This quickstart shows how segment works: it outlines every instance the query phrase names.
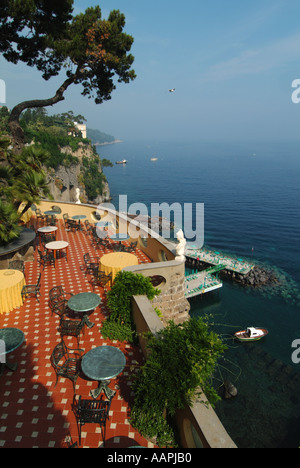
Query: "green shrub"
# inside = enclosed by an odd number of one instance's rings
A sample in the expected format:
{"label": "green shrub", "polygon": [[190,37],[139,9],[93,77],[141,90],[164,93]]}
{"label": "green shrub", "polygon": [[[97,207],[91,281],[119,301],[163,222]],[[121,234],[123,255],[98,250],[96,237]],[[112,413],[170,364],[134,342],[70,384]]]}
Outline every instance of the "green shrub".
{"label": "green shrub", "polygon": [[148,342],[149,355],[145,364],[134,378],[133,387],[135,398],[131,414],[131,423],[143,436],[152,438],[156,436],[158,445],[162,446],[173,445],[172,430],[168,425],[168,421],[172,419],[178,409],[183,409],[186,404],[192,405],[195,395],[201,396],[201,389],[213,406],[216,402],[220,399],[211,384],[211,378],[216,366],[218,358],[222,355],[226,348],[218,336],[209,330],[209,326],[207,320],[200,318],[190,320],[177,326],[172,322],[155,336],[151,335]]}
{"label": "green shrub", "polygon": [[135,295],[146,295],[152,301],[156,295],[160,294],[160,290],[154,288],[149,278],[145,277],[140,274],[136,275],[130,272],[119,272],[116,278],[113,286],[107,295],[108,299],[108,306],[110,314],[107,320],[103,323],[102,334],[114,340],[124,341],[124,336],[126,336],[126,341],[133,341],[136,337],[131,310],[131,298]]}

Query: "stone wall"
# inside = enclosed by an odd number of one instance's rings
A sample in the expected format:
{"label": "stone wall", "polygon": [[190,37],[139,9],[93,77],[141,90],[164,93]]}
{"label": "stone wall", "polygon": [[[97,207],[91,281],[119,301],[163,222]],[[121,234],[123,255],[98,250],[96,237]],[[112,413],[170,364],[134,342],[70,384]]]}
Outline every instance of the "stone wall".
{"label": "stone wall", "polygon": [[175,273],[170,277],[169,287],[163,289],[160,295],[156,297],[153,301],[153,306],[161,311],[163,315],[163,322],[165,325],[168,321],[173,320],[176,324],[181,323],[189,319],[190,305],[188,301],[185,297],[185,276],[179,273]]}
{"label": "stone wall", "polygon": [[154,278],[161,278],[162,282],[154,285],[162,292],[152,302],[153,307],[159,309],[162,313],[162,321],[165,325],[168,321],[172,320],[177,324],[182,323],[190,318],[189,313],[190,309],[190,305],[188,301],[185,297],[185,265],[183,262],[173,261],[167,261],[169,262],[164,262],[140,265],[126,268],[125,271],[130,271],[136,274],[141,274],[147,277]]}
{"label": "stone wall", "polygon": [[[70,202],[77,203],[77,195],[76,190],[80,188],[80,199],[82,203],[92,203],[97,205],[110,200],[110,190],[107,182],[103,182],[103,195],[99,195],[96,200],[88,200],[85,188],[82,182],[81,166],[83,157],[90,159],[95,157],[91,145],[87,144],[80,144],[78,150],[74,151],[69,147],[62,148],[62,151],[66,154],[72,155],[78,159],[78,164],[73,164],[69,166],[64,166],[60,165],[56,170],[52,169],[49,170],[49,187],[52,197],[58,202]],[[102,169],[100,160],[99,158],[98,167],[99,173],[102,173]],[[94,176],[91,173],[91,178]]]}
{"label": "stone wall", "polygon": [[9,262],[15,260],[22,260],[25,262],[32,262],[34,259],[34,247],[32,246],[26,246],[19,250],[19,251],[0,256],[0,269],[7,269],[9,265]]}

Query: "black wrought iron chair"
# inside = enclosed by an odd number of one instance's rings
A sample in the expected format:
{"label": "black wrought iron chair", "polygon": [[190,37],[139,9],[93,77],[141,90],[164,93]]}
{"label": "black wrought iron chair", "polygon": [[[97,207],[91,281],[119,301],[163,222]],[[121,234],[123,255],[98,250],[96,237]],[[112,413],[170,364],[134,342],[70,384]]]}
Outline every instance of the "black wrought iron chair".
{"label": "black wrought iron chair", "polygon": [[109,242],[108,238],[99,238],[99,245],[105,248],[106,249],[111,247],[111,243]]}
{"label": "black wrought iron chair", "polygon": [[51,363],[55,371],[56,375],[56,380],[55,387],[56,387],[59,377],[67,378],[72,381],[75,394],[76,381],[81,371],[81,361],[84,351],[85,350],[79,349],[69,349],[62,340],[54,349],[50,358]]}
{"label": "black wrought iron chair", "polygon": [[45,268],[46,265],[54,265],[55,267],[55,259],[54,255],[52,251],[47,252],[47,251],[43,253],[38,249],[39,258],[38,259],[39,264],[43,266]]}
{"label": "black wrought iron chair", "polygon": [[87,275],[88,273],[95,274],[93,273],[99,269],[99,265],[100,259],[97,257],[92,259],[89,253],[87,253],[83,255],[85,271],[85,275]]}
{"label": "black wrought iron chair", "polygon": [[135,253],[136,251],[137,245],[137,241],[135,242],[131,242],[129,246],[127,248],[125,245],[124,250],[124,251],[130,253]]}
{"label": "black wrought iron chair", "polygon": [[9,261],[8,269],[18,270],[22,272],[25,276],[25,264],[23,260],[11,260],[13,261]]}
{"label": "black wrought iron chair", "polygon": [[49,292],[50,301],[51,303],[55,302],[59,302],[63,300],[68,300],[67,296],[72,296],[73,294],[74,293],[66,292],[61,285],[60,285],[52,288]]}
{"label": "black wrought iron chair", "polygon": [[95,325],[89,321],[87,316],[86,315],[81,319],[83,320],[72,320],[61,318],[59,328],[58,326],[58,330],[60,333],[63,340],[64,335],[65,336],[73,336],[77,338],[77,342],[79,347],[80,337],[82,330],[84,334],[84,328],[86,324],[89,327],[87,328],[91,328]]}
{"label": "black wrought iron chair", "polygon": [[48,226],[56,226],[57,222],[57,220],[56,215],[46,215],[45,219],[47,227]]}
{"label": "black wrought iron chair", "polygon": [[41,279],[41,274],[40,272],[38,279],[37,284],[33,285],[24,285],[21,291],[21,295],[23,300],[29,296],[35,296],[38,302],[39,302],[38,294],[39,295],[40,295]]}
{"label": "black wrought iron chair", "polygon": [[44,246],[48,243],[56,240],[56,238],[55,233],[45,233],[41,235],[41,242],[43,245]]}
{"label": "black wrought iron chair", "polygon": [[56,212],[57,214],[61,214],[62,211],[60,207],[55,205],[51,207],[51,210]]}
{"label": "black wrought iron chair", "polygon": [[120,252],[125,251],[125,247],[120,243],[112,243],[114,244],[110,244],[110,248],[115,252]]}
{"label": "black wrought iron chair", "polygon": [[59,286],[53,287],[49,292],[49,307],[51,308],[52,314],[53,312],[62,318],[64,315],[68,313],[68,296],[72,296],[74,294],[67,292],[66,293],[61,285]]}
{"label": "black wrought iron chair", "polygon": [[37,221],[41,220],[44,221],[45,217],[44,213],[43,215],[40,209],[38,207],[35,211]]}
{"label": "black wrought iron chair", "polygon": [[102,271],[98,271],[98,273],[90,278],[89,283],[93,286],[93,290],[96,287],[100,287],[104,289],[105,293],[107,293],[107,290],[108,286],[112,287],[112,273],[110,273],[107,275]]}
{"label": "black wrought iron chair", "polygon": [[63,219],[65,227],[65,228],[69,228],[69,223],[68,225],[69,219],[70,221],[69,215],[68,213],[64,213],[63,215]]}
{"label": "black wrought iron chair", "polygon": [[66,222],[66,224],[68,227],[68,229],[74,232],[77,232],[75,231],[81,230],[81,225],[77,221],[72,219],[68,219]]}
{"label": "black wrought iron chair", "polygon": [[62,301],[53,302],[49,302],[50,307],[53,315],[53,313],[54,313],[60,317],[61,318],[62,318],[68,313],[68,309],[69,310],[67,305],[68,301],[64,300],[60,300]]}
{"label": "black wrought iron chair", "polygon": [[74,395],[73,405],[73,409],[75,416],[77,420],[79,435],[79,445],[81,445],[81,430],[83,425],[87,423],[92,423],[99,424],[101,429],[102,436],[103,442],[103,447],[105,447],[106,429],[106,423],[109,418],[109,414],[111,403],[112,398],[106,401],[105,400],[83,399],[80,395],[78,400]]}

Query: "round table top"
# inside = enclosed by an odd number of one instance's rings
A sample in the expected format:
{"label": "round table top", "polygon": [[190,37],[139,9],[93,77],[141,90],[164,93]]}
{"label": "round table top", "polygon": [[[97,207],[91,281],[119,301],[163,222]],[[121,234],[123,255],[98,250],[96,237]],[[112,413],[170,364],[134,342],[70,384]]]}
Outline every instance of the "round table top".
{"label": "round table top", "polygon": [[60,214],[56,211],[52,210],[47,210],[49,211],[45,211],[44,214],[48,215],[52,216],[50,215],[55,215]]}
{"label": "round table top", "polygon": [[16,349],[24,342],[25,338],[25,336],[22,330],[15,328],[2,328],[4,329],[0,329],[0,340],[4,341],[5,345],[5,350],[1,346],[0,349],[0,355],[8,354]]}
{"label": "round table top", "polygon": [[125,241],[130,239],[130,235],[122,233],[118,233],[116,234],[112,234],[110,237],[110,239],[117,241]]}
{"label": "round table top", "polygon": [[87,312],[92,310],[99,306],[101,302],[101,299],[97,294],[89,292],[85,292],[87,293],[80,293],[72,296],[68,301],[68,307],[72,310],[76,312]]}
{"label": "round table top", "polygon": [[23,280],[24,280],[24,275],[21,271],[17,270],[8,269],[4,270],[0,270],[0,290],[2,290],[16,285]]}
{"label": "round table top", "polygon": [[3,246],[0,246],[0,255],[2,255],[17,251],[18,250],[32,242],[36,237],[36,233],[32,230],[30,229],[24,228],[20,234],[18,238]]}
{"label": "round table top", "polygon": [[138,265],[138,258],[133,254],[122,252],[115,252],[117,253],[113,253],[105,255],[101,257],[100,262],[103,267],[114,268],[118,268],[122,269],[126,267],[131,266]]}
{"label": "round table top", "polygon": [[45,227],[41,227],[36,231],[43,233],[48,233],[55,232],[58,228],[54,226],[43,226]]}
{"label": "round table top", "polygon": [[57,250],[65,248],[69,246],[69,243],[64,241],[53,241],[46,244],[45,247],[50,250]]}
{"label": "round table top", "polygon": [[86,217],[86,215],[76,215],[71,217],[73,218],[71,219],[78,220],[85,219]]}
{"label": "round table top", "polygon": [[87,353],[83,356],[81,366],[83,371],[85,375],[91,379],[100,381],[104,380],[108,380],[113,378],[120,374],[123,370],[126,364],[126,360],[125,356],[121,350],[115,347],[109,346],[102,346],[93,349]]}

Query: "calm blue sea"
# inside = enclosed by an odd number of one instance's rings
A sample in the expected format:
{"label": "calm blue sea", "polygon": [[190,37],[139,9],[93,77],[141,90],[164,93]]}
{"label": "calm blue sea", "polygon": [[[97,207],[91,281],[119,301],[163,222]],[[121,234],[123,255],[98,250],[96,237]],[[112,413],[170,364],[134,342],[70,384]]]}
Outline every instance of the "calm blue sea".
{"label": "calm blue sea", "polygon": [[[236,385],[238,392],[237,399],[220,402],[216,410],[227,430],[239,447],[298,447],[300,443],[300,364],[293,364],[292,359],[292,342],[300,337],[300,145],[291,143],[186,143],[124,142],[98,148],[99,155],[114,162],[126,158],[129,164],[105,169],[114,203],[118,208],[118,195],[128,195],[128,205],[137,202],[143,202],[149,207],[153,202],[205,203],[205,244],[209,247],[259,262],[272,268],[281,280],[277,287],[255,291],[225,282],[222,289],[205,297],[191,300],[191,315],[213,314],[213,328],[222,335],[229,348],[219,367],[214,383],[218,387],[226,378]],[[269,335],[264,341],[247,345],[234,342],[231,337],[234,332],[248,326],[263,326],[269,330]],[[151,162],[150,158],[157,158],[157,162]]]}

